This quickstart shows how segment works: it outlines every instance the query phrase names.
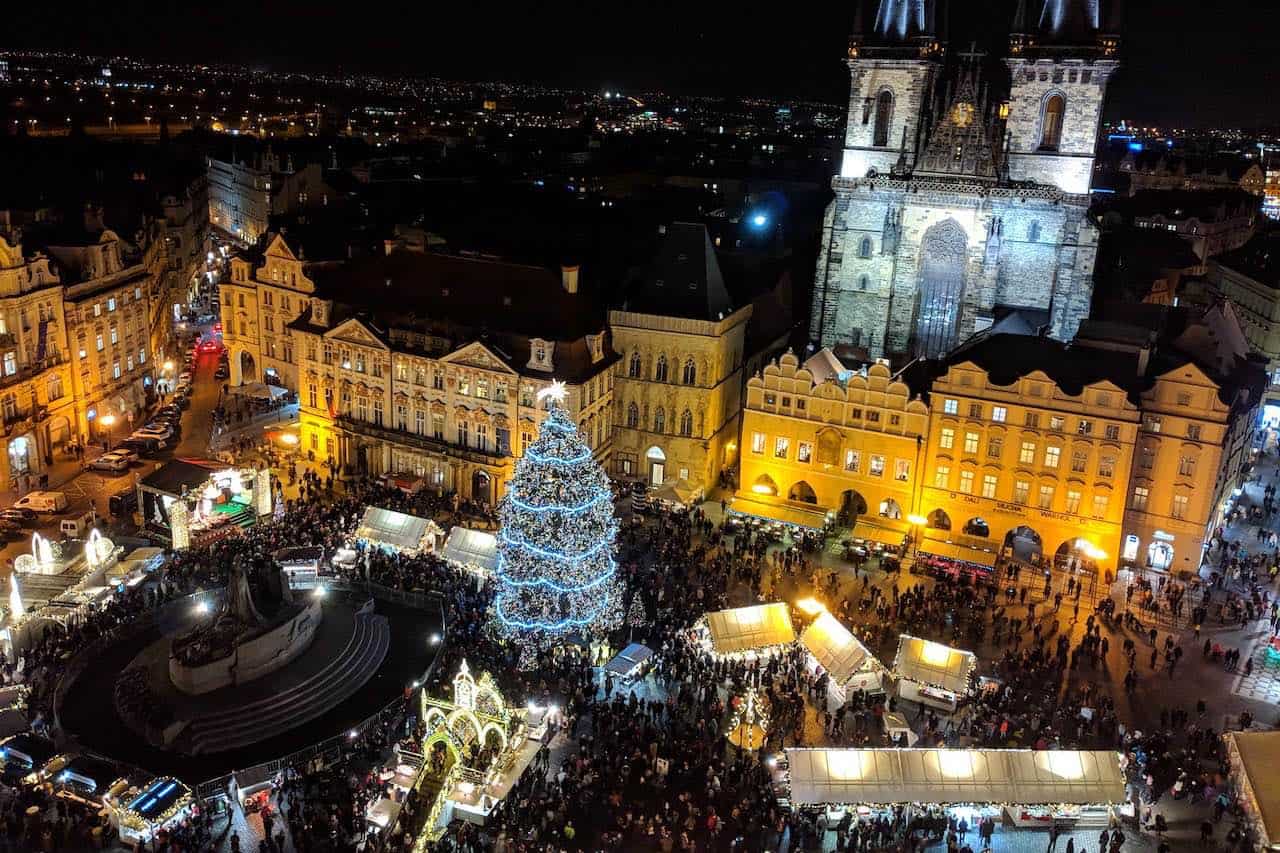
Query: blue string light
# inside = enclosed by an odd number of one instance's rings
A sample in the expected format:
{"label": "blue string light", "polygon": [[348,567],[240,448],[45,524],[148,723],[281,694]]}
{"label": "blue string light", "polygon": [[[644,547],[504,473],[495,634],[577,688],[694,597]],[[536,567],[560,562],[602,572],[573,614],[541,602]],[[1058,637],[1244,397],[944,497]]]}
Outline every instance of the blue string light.
{"label": "blue string light", "polygon": [[574,515],[579,514],[606,500],[611,500],[611,495],[605,494],[595,497],[581,504],[574,506],[568,506],[551,504],[543,506],[536,506],[520,500],[513,495],[508,498],[513,505],[527,512],[535,513],[558,512]]}

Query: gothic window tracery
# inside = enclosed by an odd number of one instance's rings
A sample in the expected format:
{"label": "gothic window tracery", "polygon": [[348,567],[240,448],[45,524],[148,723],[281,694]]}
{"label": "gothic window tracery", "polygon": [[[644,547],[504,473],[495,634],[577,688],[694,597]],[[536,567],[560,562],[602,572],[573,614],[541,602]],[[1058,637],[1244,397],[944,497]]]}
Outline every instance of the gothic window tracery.
{"label": "gothic window tracery", "polygon": [[889,143],[890,122],[892,117],[893,103],[893,94],[888,90],[884,90],[877,97],[876,101],[873,145],[877,147],[887,147]]}

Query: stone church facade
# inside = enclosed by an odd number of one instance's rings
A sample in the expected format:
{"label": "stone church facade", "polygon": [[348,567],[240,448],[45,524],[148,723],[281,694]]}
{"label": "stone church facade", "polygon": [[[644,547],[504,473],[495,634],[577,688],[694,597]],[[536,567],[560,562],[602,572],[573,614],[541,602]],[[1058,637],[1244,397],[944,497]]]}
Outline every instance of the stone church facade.
{"label": "stone church facade", "polygon": [[1013,327],[1069,339],[1089,310],[1098,234],[1087,213],[1095,147],[1107,82],[1117,66],[1115,20],[1100,28],[1097,0],[1046,0],[1035,11],[1020,2],[1006,61],[1012,82],[1003,102],[993,99],[977,53],[963,53],[949,72],[943,40],[936,30],[934,0],[880,0],[874,27],[865,35],[859,19],[850,42],[851,95],[841,173],[832,180],[835,197],[827,210],[813,296],[811,337],[819,346],[850,346],[873,358],[939,357],[969,336],[1011,316]]}

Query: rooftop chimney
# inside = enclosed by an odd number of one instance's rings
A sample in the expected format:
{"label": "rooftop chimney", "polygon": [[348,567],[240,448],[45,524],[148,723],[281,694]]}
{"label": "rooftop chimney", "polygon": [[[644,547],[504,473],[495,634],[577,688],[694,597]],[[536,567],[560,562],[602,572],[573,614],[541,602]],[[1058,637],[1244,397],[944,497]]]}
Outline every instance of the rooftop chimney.
{"label": "rooftop chimney", "polygon": [[579,280],[579,265],[561,265],[562,278],[562,284],[565,291],[570,294],[575,294],[578,292]]}

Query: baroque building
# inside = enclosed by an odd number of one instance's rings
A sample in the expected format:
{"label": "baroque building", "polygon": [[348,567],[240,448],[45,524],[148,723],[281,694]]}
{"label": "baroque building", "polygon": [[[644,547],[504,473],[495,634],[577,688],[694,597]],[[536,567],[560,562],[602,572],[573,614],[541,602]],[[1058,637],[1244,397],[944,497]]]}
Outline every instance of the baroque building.
{"label": "baroque building", "polygon": [[1069,339],[1089,310],[1098,230],[1087,214],[1096,140],[1107,83],[1117,66],[1117,21],[1099,22],[1099,3],[1088,0],[1045,0],[1038,11],[1019,1],[1006,62],[1010,76],[1008,97],[1000,102],[983,76],[979,53],[961,53],[956,69],[949,68],[935,0],[880,0],[872,29],[864,31],[861,3],[848,49],[851,89],[842,163],[824,225],[812,305],[810,338],[824,346],[848,346],[874,358],[939,357],[964,339],[1015,312],[1059,339]]}
{"label": "baroque building", "polygon": [[311,458],[325,461],[337,472],[397,476],[491,506],[503,497],[516,460],[534,439],[548,403],[537,394],[557,380],[566,383],[566,404],[598,461],[607,464],[612,422],[614,354],[605,325],[605,311],[592,294],[580,291],[577,266],[559,270],[467,257],[394,249],[387,254],[349,260],[305,261],[283,235],[275,234],[261,253],[245,253],[232,258],[229,278],[220,284],[224,340],[230,351],[233,386],[265,376],[299,393],[302,448]]}

